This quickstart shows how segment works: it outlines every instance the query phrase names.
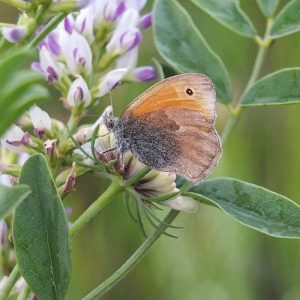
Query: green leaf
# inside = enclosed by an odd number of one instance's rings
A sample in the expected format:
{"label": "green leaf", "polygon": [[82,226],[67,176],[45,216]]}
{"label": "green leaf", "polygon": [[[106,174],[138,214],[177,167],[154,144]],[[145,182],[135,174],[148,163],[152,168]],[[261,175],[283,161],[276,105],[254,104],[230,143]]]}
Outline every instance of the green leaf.
{"label": "green leaf", "polygon": [[289,69],[284,69],[271,74],[261,79],[250,88],[243,97],[241,101],[241,106],[249,106],[272,105],[278,105],[296,103],[300,103],[300,68],[293,68]]}
{"label": "green leaf", "polygon": [[20,92],[17,90],[13,92],[6,98],[9,105],[6,105],[0,112],[1,121],[0,124],[0,136],[10,127],[12,123],[13,123],[30,107],[34,104],[40,101],[45,99],[49,96],[47,88],[35,84],[30,86],[25,87],[22,94],[19,98],[13,98],[14,93]]}
{"label": "green leaf", "polygon": [[261,10],[265,17],[269,17],[273,16],[279,3],[279,0],[256,0]]}
{"label": "green leaf", "polygon": [[20,67],[25,61],[31,57],[32,57],[32,51],[27,50],[22,48],[23,49],[12,50],[10,49],[3,54],[1,54],[0,67],[0,94],[1,96],[3,90],[4,90],[7,83],[13,78],[16,71],[19,71]]}
{"label": "green leaf", "polygon": [[231,30],[241,35],[248,37],[253,37],[257,35],[256,30],[247,15],[243,12],[241,8],[238,0],[190,0],[198,6],[213,18]]}
{"label": "green leaf", "polygon": [[205,181],[195,186],[190,189],[188,195],[199,201],[209,201],[215,204],[225,212],[238,221],[247,226],[264,233],[275,237],[284,238],[300,238],[300,206],[284,196],[271,191],[259,186],[231,178],[219,178],[217,179]]}
{"label": "green leaf", "polygon": [[13,97],[16,99],[20,97],[23,93],[24,89],[33,84],[37,83],[42,82],[43,78],[41,75],[31,70],[26,70],[26,69],[21,72],[16,72],[12,79],[8,82],[4,89],[2,90],[1,95],[0,103],[5,106],[10,103],[7,99],[8,98]]}
{"label": "green leaf", "polygon": [[17,187],[10,187],[0,184],[0,219],[4,219],[5,218],[31,193],[31,188],[27,185],[20,185]]}
{"label": "green leaf", "polygon": [[30,157],[26,162],[23,167],[20,178],[20,183],[29,185],[32,189],[33,193],[23,201],[16,210],[13,224],[14,242],[17,258],[21,273],[28,284],[39,299],[48,300],[64,299],[70,278],[71,269],[68,224],[63,207],[62,202],[57,192],[44,156],[39,153]]}
{"label": "green leaf", "polygon": [[32,57],[32,51],[27,50],[23,49],[8,50],[0,56],[0,118],[1,119],[0,126],[0,137],[4,134],[7,129],[31,106],[35,103],[47,98],[49,95],[47,89],[38,84],[41,81],[42,77],[31,70],[24,70],[20,69],[20,65],[30,58]]}
{"label": "green leaf", "polygon": [[291,34],[300,30],[300,0],[293,0],[295,1],[290,1],[284,8],[276,18],[271,28],[270,35],[272,39],[277,38]]}
{"label": "green leaf", "polygon": [[194,24],[187,12],[174,0],[156,0],[154,7],[154,36],[157,49],[163,58],[178,72],[196,72],[203,73],[210,77],[216,86],[217,94],[217,98],[223,103],[230,103],[232,96],[232,87],[228,73],[224,65],[218,56],[211,50],[203,37]]}

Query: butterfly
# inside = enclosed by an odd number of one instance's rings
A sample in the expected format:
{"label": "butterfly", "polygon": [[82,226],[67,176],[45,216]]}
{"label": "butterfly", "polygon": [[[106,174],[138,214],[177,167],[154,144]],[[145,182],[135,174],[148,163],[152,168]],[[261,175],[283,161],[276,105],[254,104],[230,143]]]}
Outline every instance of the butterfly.
{"label": "butterfly", "polygon": [[216,98],[215,89],[211,80],[206,75],[195,73],[188,73],[170,77],[159,82],[151,87],[134,100],[124,111],[119,119],[111,115],[104,116],[104,122],[107,128],[114,133],[116,141],[116,148],[119,153],[120,164],[124,167],[124,153],[129,150],[143,164],[160,171],[177,173],[189,181],[196,183],[200,181],[208,175],[216,165],[222,152],[220,140],[215,128],[216,110],[215,106]]}

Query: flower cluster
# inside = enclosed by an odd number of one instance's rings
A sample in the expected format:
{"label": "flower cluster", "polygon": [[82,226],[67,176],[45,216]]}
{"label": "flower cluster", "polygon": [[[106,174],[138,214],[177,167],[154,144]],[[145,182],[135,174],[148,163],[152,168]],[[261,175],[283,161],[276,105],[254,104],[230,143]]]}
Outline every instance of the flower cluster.
{"label": "flower cluster", "polygon": [[[96,0],[92,1],[82,1],[80,12],[69,14],[38,46],[39,61],[32,62],[32,68],[43,75],[47,81],[59,91],[65,107],[72,111],[70,120],[77,121],[70,127],[51,117],[37,106],[33,106],[1,139],[0,158],[0,173],[9,175],[10,184],[16,184],[22,164],[28,155],[35,153],[44,153],[47,158],[51,167],[56,170],[55,179],[59,192],[63,196],[72,191],[76,177],[80,175],[77,164],[86,169],[94,169],[98,159],[105,166],[111,164],[111,168],[105,171],[119,177],[125,182],[131,179],[144,170],[145,166],[141,163],[128,151],[125,155],[125,168],[120,168],[118,160],[118,154],[116,150],[103,153],[116,145],[113,133],[108,131],[103,121],[104,114],[111,113],[111,107],[107,108],[102,115],[94,124],[78,126],[78,120],[84,115],[87,109],[96,104],[98,100],[122,82],[154,80],[156,76],[155,68],[148,66],[137,67],[139,46],[142,40],[142,31],[151,26],[152,20],[152,13],[140,14],[147,0]],[[194,212],[198,207],[198,203],[191,199],[180,195],[175,183],[176,174],[149,170],[130,186],[129,192],[148,205],[158,201],[175,209],[190,212]],[[16,33],[9,29],[2,28],[2,33],[9,41],[14,42],[19,39],[12,39],[22,32],[15,26]],[[93,145],[91,141],[95,137]]]}
{"label": "flower cluster", "polygon": [[105,95],[122,81],[146,81],[156,79],[155,69],[149,66],[137,67],[138,54],[139,46],[142,40],[142,31],[151,26],[152,18],[151,13],[141,16],[140,12],[146,1],[136,0],[96,0],[78,13],[68,15],[59,26],[46,37],[39,45],[39,61],[32,64],[32,68],[43,75],[49,83],[53,84],[62,94],[64,103],[67,108],[82,107],[88,107],[95,103],[96,99]]}

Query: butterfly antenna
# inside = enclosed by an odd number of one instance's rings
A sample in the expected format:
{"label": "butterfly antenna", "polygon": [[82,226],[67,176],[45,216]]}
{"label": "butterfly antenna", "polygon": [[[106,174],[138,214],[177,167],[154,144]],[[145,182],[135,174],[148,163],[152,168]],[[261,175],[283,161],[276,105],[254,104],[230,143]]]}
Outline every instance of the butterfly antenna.
{"label": "butterfly antenna", "polygon": [[114,114],[113,103],[111,89],[110,90],[108,83],[107,85],[108,90],[110,99],[110,105],[112,109],[112,113]]}

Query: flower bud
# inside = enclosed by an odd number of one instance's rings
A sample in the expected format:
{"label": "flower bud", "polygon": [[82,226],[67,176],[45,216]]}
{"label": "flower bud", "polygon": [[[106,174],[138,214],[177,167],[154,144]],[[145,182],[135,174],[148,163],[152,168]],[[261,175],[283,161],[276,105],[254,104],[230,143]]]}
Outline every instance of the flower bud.
{"label": "flower bud", "polygon": [[[43,40],[39,43],[39,49],[43,48],[42,47],[42,46],[46,46],[47,50],[54,56],[60,56],[61,54],[61,48],[59,42],[59,32],[56,30],[48,34],[48,36]],[[40,31],[39,29],[38,31]]]}
{"label": "flower bud", "polygon": [[53,156],[55,153],[57,140],[55,139],[51,140],[48,140],[44,142],[44,149],[45,153],[49,158],[53,157]]}
{"label": "flower bud", "polygon": [[91,96],[89,89],[84,79],[79,75],[78,75],[77,79],[71,84],[67,97],[67,103],[68,103],[70,107],[72,107],[83,104],[85,106],[83,107],[88,107],[90,104],[92,99]]}
{"label": "flower bud", "polygon": [[74,26],[78,33],[82,34],[87,40],[91,45],[93,43],[95,39],[94,34],[94,13],[92,9],[92,6],[89,7],[81,10],[75,21],[75,22]]}
{"label": "flower bud", "polygon": [[5,39],[11,43],[16,43],[22,40],[26,34],[27,32],[27,30],[25,26],[16,25],[12,27],[3,27],[2,29],[2,33]]}
{"label": "flower bud", "polygon": [[139,30],[134,28],[134,29],[127,31],[122,34],[120,38],[120,52],[124,53],[131,50],[132,49],[139,45],[142,39],[142,36]]}
{"label": "flower bud", "polygon": [[61,63],[57,62],[55,62],[49,51],[45,45],[43,45],[39,52],[40,64],[39,68],[37,64],[33,65],[37,70],[41,69],[44,75],[48,81],[50,83],[54,83],[61,79],[61,78],[63,74],[63,68]]}
{"label": "flower bud", "polygon": [[39,108],[38,106],[34,105],[29,111],[29,113],[33,126],[35,130],[34,131],[35,135],[40,138],[46,133],[44,132],[50,132],[51,130],[51,119],[48,114],[48,113]]}
{"label": "flower bud", "polygon": [[22,149],[19,148],[23,145],[27,145],[31,144],[31,140],[30,135],[26,132],[25,132],[19,127],[15,125],[12,125],[9,130],[8,130],[4,136],[1,141],[1,145],[6,148],[10,150],[18,152]]}
{"label": "flower bud", "polygon": [[92,131],[90,126],[87,126],[80,128],[74,135],[73,137],[77,144],[81,145],[87,141],[87,140],[91,138],[92,134]]}
{"label": "flower bud", "polygon": [[122,14],[125,10],[126,8],[124,0],[122,0],[118,3],[115,3],[112,1],[107,2],[104,7],[103,10],[103,14],[105,21],[110,22],[115,22]]}
{"label": "flower bud", "polygon": [[141,35],[136,27],[139,19],[139,15],[137,11],[133,9],[127,9],[122,15],[119,20],[116,28],[109,42],[106,47],[107,53],[111,54],[111,56],[119,55],[121,53],[128,51],[136,46],[140,43],[141,39]]}
{"label": "flower bud", "polygon": [[127,69],[123,68],[119,68],[121,69],[116,69],[109,72],[100,80],[100,82],[98,90],[95,96],[97,97],[101,97],[108,93],[110,91],[117,86],[120,81],[125,75],[127,73]]}
{"label": "flower bud", "polygon": [[146,14],[139,19],[138,25],[140,29],[146,29],[152,26],[152,13],[147,13],[149,14]]}
{"label": "flower bud", "polygon": [[63,188],[63,194],[64,194],[68,193],[72,191],[75,185],[76,173],[76,164],[77,163],[73,162],[71,171],[67,178]]}
{"label": "flower bud", "polygon": [[80,34],[76,31],[73,31],[71,35],[69,35],[69,40],[65,41],[65,54],[68,67],[71,73],[76,76],[82,72],[84,72],[89,75],[92,71],[92,52],[89,44],[85,38]]}
{"label": "flower bud", "polygon": [[134,69],[129,73],[127,77],[135,81],[142,81],[144,82],[153,80],[157,78],[157,74],[156,69],[150,66],[146,66],[144,67],[139,67]]}
{"label": "flower bud", "polygon": [[186,212],[189,213],[194,213],[198,211],[199,207],[199,202],[190,197],[179,195],[181,196],[178,196],[174,199],[164,201],[163,204],[168,206],[172,208],[173,209]]}
{"label": "flower bud", "polygon": [[68,32],[70,34],[72,34],[73,30],[73,20],[71,20],[71,18],[67,16],[64,20],[64,27],[67,33]]}

